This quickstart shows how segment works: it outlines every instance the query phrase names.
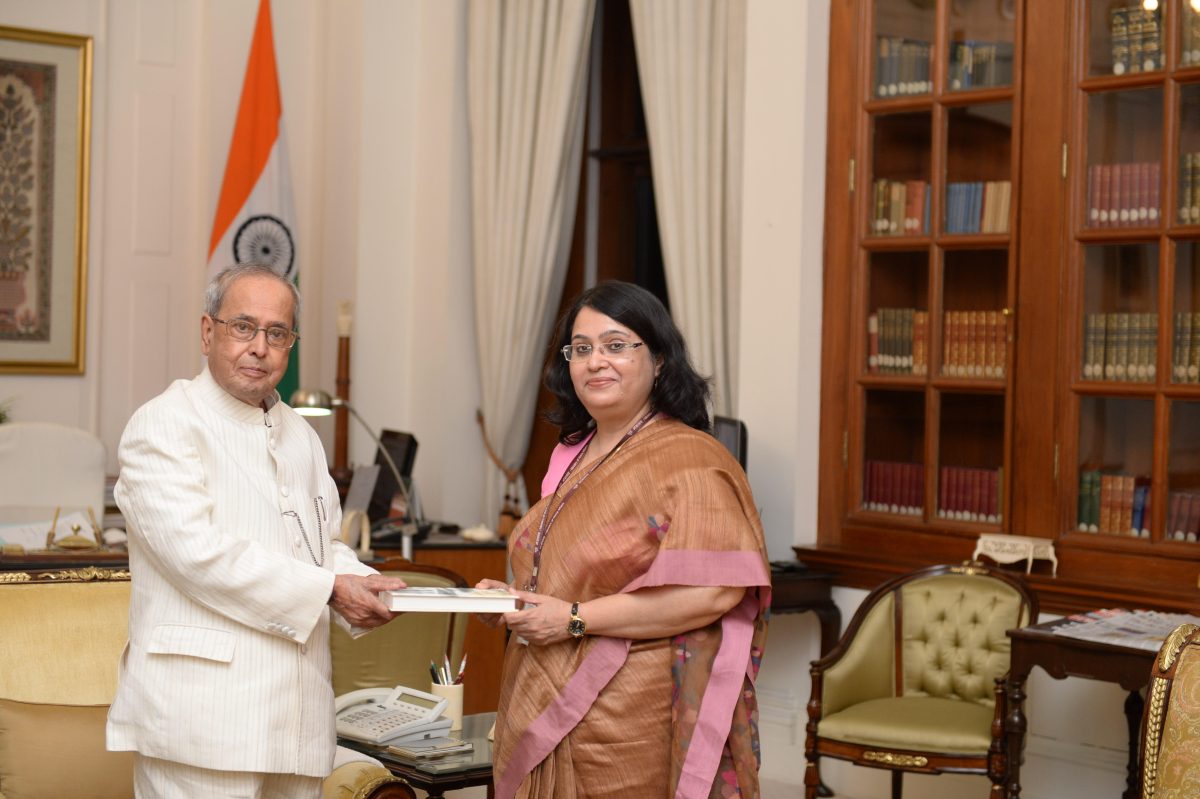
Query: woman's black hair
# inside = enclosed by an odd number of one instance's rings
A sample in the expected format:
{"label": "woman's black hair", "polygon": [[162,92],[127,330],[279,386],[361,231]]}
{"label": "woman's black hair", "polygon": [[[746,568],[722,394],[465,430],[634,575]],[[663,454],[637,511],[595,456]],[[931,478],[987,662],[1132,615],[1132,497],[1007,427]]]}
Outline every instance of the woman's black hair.
{"label": "woman's black hair", "polygon": [[575,393],[568,366],[560,350],[570,342],[575,319],[582,308],[587,307],[607,316],[634,332],[644,341],[652,358],[662,358],[662,367],[651,391],[650,402],[652,410],[669,415],[698,430],[709,432],[711,428],[708,407],[710,392],[709,381],[692,367],[685,341],[663,304],[650,292],[634,284],[618,281],[605,281],[581,293],[557,324],[553,345],[544,370],[543,383],[556,399],[555,405],[546,412],[546,418],[560,428],[560,443],[577,444],[591,428],[594,421]]}

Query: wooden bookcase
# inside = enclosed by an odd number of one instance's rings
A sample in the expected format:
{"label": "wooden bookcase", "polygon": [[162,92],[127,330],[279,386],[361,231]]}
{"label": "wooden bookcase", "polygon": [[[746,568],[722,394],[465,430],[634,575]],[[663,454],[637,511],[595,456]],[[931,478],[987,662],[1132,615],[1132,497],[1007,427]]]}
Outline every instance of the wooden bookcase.
{"label": "wooden bookcase", "polygon": [[967,558],[981,533],[1009,533],[1053,539],[1060,563],[1057,578],[1039,568],[1031,578],[1048,610],[1072,610],[1113,604],[1192,609],[1200,598],[1200,185],[1200,11],[1188,0],[1141,3],[1136,0],[832,0],[822,384],[821,479],[818,545],[796,550],[801,560],[837,570],[844,582],[865,587],[918,565]]}

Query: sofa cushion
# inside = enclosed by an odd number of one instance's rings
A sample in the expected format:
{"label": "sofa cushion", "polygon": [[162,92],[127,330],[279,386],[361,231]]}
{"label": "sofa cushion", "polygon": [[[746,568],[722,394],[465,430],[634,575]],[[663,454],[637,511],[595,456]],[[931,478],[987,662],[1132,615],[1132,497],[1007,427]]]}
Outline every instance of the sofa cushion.
{"label": "sofa cushion", "polygon": [[826,717],[819,722],[818,734],[823,738],[888,749],[918,750],[932,752],[981,755],[987,752],[991,741],[989,732],[994,710],[975,702],[929,697],[902,697],[866,701]]}
{"label": "sofa cushion", "polygon": [[0,699],[0,793],[7,799],[45,799],[49,797],[78,796],[81,775],[86,775],[88,799],[131,799],[133,795],[133,752],[105,752],[105,724],[108,709],[107,705],[87,706],[36,704]]}

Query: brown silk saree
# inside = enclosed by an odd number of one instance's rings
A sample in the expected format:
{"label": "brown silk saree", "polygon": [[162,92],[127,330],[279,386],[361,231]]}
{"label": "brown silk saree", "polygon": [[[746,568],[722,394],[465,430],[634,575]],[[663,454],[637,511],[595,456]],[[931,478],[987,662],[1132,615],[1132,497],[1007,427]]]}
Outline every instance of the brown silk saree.
{"label": "brown silk saree", "polygon": [[[543,546],[538,592],[579,602],[649,586],[742,586],[748,591],[740,604],[707,627],[669,638],[633,641],[596,635],[546,646],[525,646],[513,636],[507,649],[494,750],[496,796],[571,799],[599,797],[757,797],[759,752],[754,684],[765,638],[770,582],[761,526],[745,476],[716,439],[662,416],[636,434],[582,483],[552,526]],[[557,449],[548,476],[549,495],[531,509],[509,536],[509,555],[516,585],[523,586],[530,578],[537,527],[546,502],[558,502],[553,488],[580,445]],[[563,494],[579,477],[576,473],[562,483]]]}

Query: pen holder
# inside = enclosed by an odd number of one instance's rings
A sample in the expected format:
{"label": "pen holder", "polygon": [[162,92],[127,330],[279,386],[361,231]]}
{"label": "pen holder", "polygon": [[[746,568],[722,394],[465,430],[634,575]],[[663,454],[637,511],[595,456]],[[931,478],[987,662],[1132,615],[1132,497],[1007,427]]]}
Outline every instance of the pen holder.
{"label": "pen holder", "polygon": [[447,704],[442,714],[451,720],[451,731],[461,731],[463,719],[463,705],[464,685],[460,683],[447,685],[433,683],[430,692],[437,696],[447,698]]}

